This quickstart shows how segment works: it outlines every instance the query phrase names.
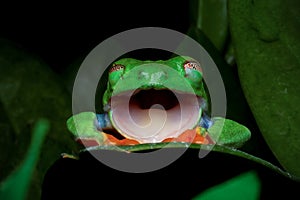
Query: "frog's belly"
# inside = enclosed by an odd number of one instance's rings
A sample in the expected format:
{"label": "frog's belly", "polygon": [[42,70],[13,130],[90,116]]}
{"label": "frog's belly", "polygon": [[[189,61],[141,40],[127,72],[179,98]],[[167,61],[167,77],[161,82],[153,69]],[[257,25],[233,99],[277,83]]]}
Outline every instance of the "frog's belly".
{"label": "frog's belly", "polygon": [[201,116],[201,109],[198,104],[198,99],[194,96],[185,94],[181,96],[177,94],[179,100],[177,104],[167,110],[162,106],[158,104],[154,104],[149,108],[145,109],[134,103],[130,103],[126,97],[118,97],[118,99],[114,101],[112,108],[112,118],[114,126],[124,137],[134,139],[142,143],[151,143],[160,142],[167,138],[174,138],[178,136],[186,130],[194,128],[199,121],[199,116]]}

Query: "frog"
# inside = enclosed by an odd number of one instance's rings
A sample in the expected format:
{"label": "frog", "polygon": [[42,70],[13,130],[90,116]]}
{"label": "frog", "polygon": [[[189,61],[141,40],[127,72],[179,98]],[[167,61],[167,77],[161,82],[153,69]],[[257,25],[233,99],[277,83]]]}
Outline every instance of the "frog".
{"label": "frog", "polygon": [[[210,117],[209,112],[209,96],[206,89],[204,80],[202,67],[199,62],[191,57],[178,55],[165,60],[140,60],[133,58],[122,58],[112,63],[108,70],[108,80],[106,85],[106,89],[102,97],[103,113],[97,113],[89,111],[78,113],[70,117],[67,121],[67,128],[74,136],[76,141],[86,146],[115,145],[135,145],[148,143],[175,142],[221,145],[237,148],[241,147],[244,143],[250,139],[251,133],[247,127],[235,121],[222,117]],[[119,139],[115,134],[119,135]]]}

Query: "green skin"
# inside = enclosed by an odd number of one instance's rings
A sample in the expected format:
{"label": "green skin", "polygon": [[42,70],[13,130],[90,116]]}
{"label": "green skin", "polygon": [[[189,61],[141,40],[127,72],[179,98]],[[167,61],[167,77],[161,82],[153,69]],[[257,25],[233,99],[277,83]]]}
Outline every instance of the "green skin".
{"label": "green skin", "polygon": [[[103,96],[103,106],[108,115],[105,125],[97,124],[97,115],[92,112],[83,112],[73,116],[67,121],[67,127],[75,136],[77,138],[91,139],[98,142],[99,145],[103,144],[106,137],[105,133],[99,130],[99,128],[104,130],[110,128],[114,129],[115,126],[112,115],[114,114],[110,108],[110,102],[111,98],[123,93],[137,89],[137,88],[145,90],[154,89],[158,90],[167,88],[171,90],[194,94],[202,99],[206,100],[207,98],[206,92],[204,88],[202,72],[201,68],[198,62],[191,58],[186,56],[178,56],[168,60],[148,61],[142,61],[130,58],[121,59],[115,62],[110,69],[108,79],[107,88]],[[234,121],[219,117],[215,117],[209,120],[214,124],[209,127],[205,127],[209,135],[217,144],[235,147],[239,147],[250,138],[251,134],[249,130],[244,126]],[[199,116],[199,122],[203,114],[202,109],[200,109]],[[169,67],[169,70],[166,70],[165,66]],[[104,118],[105,115],[101,115],[100,118]],[[201,122],[197,125],[200,126]]]}

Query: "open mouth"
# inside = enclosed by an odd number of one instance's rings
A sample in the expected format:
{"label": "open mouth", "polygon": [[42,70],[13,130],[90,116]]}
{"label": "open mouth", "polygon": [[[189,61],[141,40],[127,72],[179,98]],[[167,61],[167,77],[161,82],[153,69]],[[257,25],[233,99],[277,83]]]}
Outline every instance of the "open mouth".
{"label": "open mouth", "polygon": [[161,105],[157,107],[162,107],[166,110],[169,110],[179,105],[178,99],[177,98],[175,94],[170,90],[165,89],[161,90],[150,89],[148,90],[139,90],[135,91],[134,95],[130,98],[130,103],[129,101],[130,106],[134,106],[133,105],[137,106],[141,109],[149,109],[154,106],[157,105]]}
{"label": "open mouth", "polygon": [[133,139],[143,143],[153,143],[160,142],[167,138],[174,138],[178,136],[186,130],[194,128],[197,124],[200,118],[201,113],[201,109],[198,104],[198,100],[195,94],[192,94],[164,89],[157,90],[153,89],[144,90],[138,89],[139,90],[124,92],[114,96],[111,99],[111,105],[112,119],[114,126],[120,134],[127,138]]}

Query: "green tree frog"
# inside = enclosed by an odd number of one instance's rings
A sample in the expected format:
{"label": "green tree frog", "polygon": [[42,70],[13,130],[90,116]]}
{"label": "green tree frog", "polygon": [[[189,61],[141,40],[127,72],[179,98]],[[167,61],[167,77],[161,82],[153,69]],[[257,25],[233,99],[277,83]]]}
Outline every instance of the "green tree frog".
{"label": "green tree frog", "polygon": [[[217,144],[235,147],[239,147],[250,138],[250,132],[248,128],[234,121],[218,117],[210,118],[208,113],[207,96],[203,81],[203,72],[199,62],[190,57],[184,56],[176,56],[168,60],[144,61],[131,58],[123,58],[113,63],[110,67],[108,74],[108,80],[107,87],[102,100],[105,113],[97,114],[93,112],[83,112],[70,117],[67,121],[67,127],[74,135],[77,141],[89,146],[112,144],[133,144],[168,142],[185,142],[205,144]],[[110,133],[117,133],[123,137],[123,139],[118,139]]]}

